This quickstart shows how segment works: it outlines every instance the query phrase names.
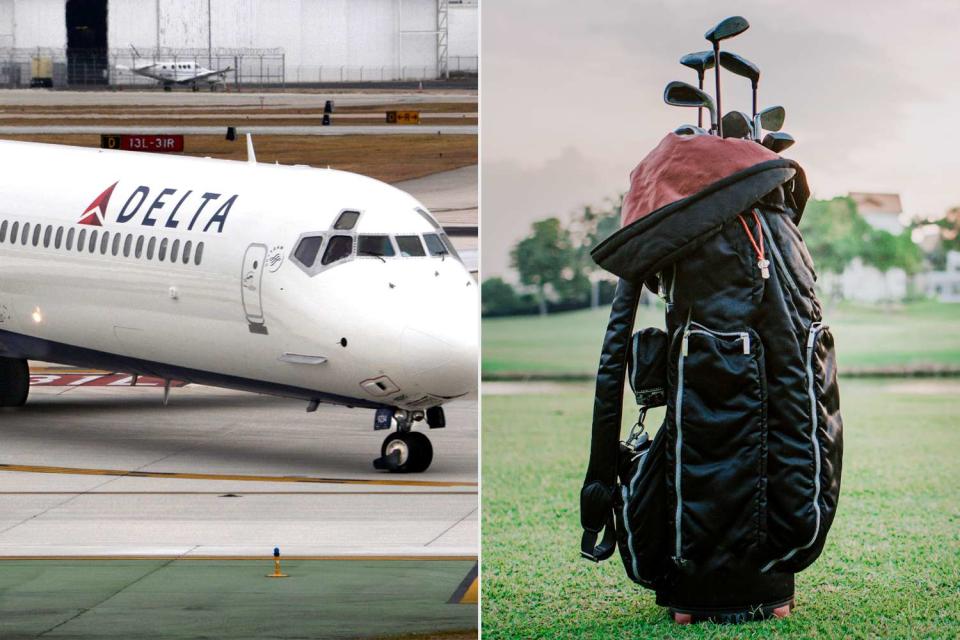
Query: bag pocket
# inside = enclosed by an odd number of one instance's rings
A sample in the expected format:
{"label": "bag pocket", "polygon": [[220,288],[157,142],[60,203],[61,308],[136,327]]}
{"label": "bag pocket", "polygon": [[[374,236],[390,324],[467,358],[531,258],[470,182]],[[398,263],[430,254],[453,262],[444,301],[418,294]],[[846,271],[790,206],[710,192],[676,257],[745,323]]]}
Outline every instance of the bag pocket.
{"label": "bag pocket", "polygon": [[618,542],[621,557],[628,577],[636,583],[655,590],[661,583],[666,573],[666,566],[668,558],[668,534],[666,525],[668,509],[665,479],[667,429],[661,428],[646,451],[638,452],[623,446],[620,470],[622,502],[616,511]]}
{"label": "bag pocket", "polygon": [[809,328],[804,353],[806,388],[809,405],[807,413],[808,422],[804,430],[809,442],[810,457],[802,466],[810,481],[810,498],[809,507],[804,519],[808,529],[805,542],[763,566],[764,572],[775,566],[781,570],[797,572],[807,567],[820,555],[835,514],[839,497],[842,456],[842,418],[840,413],[834,340],[828,326],[815,321]]}
{"label": "bag pocket", "polygon": [[672,553],[675,562],[681,569],[707,572],[741,565],[758,551],[766,537],[766,481],[767,396],[762,343],[752,328],[734,332],[715,331],[694,322],[688,322],[676,351],[676,389],[672,402],[672,418],[675,431],[672,477],[674,503]]}
{"label": "bag pocket", "polygon": [[663,330],[656,328],[648,328],[637,332],[632,336],[628,361],[628,379],[638,404],[649,408],[666,405],[666,391],[668,344],[668,336]]}

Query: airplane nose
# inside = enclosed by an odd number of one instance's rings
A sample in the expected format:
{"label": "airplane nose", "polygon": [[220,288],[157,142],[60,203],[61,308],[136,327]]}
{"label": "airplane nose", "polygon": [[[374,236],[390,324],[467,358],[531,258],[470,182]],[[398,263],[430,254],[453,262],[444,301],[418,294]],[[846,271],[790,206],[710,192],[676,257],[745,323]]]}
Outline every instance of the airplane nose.
{"label": "airplane nose", "polygon": [[445,398],[459,397],[476,390],[479,342],[478,307],[475,295],[454,301],[440,300],[434,305],[424,305],[414,321],[409,322],[401,335],[401,351],[408,376],[420,392]]}

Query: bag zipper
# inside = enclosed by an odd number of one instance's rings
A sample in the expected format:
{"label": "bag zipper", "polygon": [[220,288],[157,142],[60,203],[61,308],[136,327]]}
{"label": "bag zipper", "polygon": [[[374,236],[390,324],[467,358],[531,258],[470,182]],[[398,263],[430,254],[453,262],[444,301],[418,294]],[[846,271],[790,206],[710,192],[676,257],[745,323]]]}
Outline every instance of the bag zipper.
{"label": "bag zipper", "polygon": [[690,325],[696,326],[696,329],[690,329],[685,332],[683,348],[686,350],[684,355],[688,355],[688,335],[695,334],[707,335],[712,337],[723,336],[737,337],[741,339],[743,344],[743,354],[749,355],[751,346],[751,341],[749,332],[744,331],[740,332],[726,332],[716,331],[696,322],[691,322]]}
{"label": "bag zipper", "polygon": [[646,457],[652,445],[639,455],[640,459],[633,477],[628,487],[622,487],[623,507],[622,514],[624,523],[627,528],[627,550],[631,560],[631,567],[634,579],[639,581],[639,574],[636,554],[633,548],[633,531],[628,522],[628,505],[630,496],[634,494],[636,490],[636,484],[640,476]]}
{"label": "bag zipper", "polygon": [[814,492],[813,503],[815,515],[815,528],[810,540],[806,544],[791,550],[781,558],[772,560],[760,570],[765,573],[776,564],[790,559],[798,552],[806,549],[812,546],[818,537],[821,521],[821,515],[819,503],[821,488],[820,478],[821,466],[820,446],[817,437],[818,418],[816,393],[812,362],[817,336],[827,327],[820,322],[815,322],[810,325],[806,347],[805,367],[807,379],[807,389],[810,405],[811,425],[810,439],[814,457]]}
{"label": "bag zipper", "polygon": [[682,467],[682,404],[684,384],[684,358],[688,355],[691,318],[691,310],[688,314],[683,331],[680,353],[678,357],[678,367],[677,390],[675,402],[675,425],[676,431],[675,454],[675,475],[674,480],[677,499],[675,511],[675,549],[674,562],[681,567],[685,562],[682,557],[681,517],[682,511],[681,473]]}

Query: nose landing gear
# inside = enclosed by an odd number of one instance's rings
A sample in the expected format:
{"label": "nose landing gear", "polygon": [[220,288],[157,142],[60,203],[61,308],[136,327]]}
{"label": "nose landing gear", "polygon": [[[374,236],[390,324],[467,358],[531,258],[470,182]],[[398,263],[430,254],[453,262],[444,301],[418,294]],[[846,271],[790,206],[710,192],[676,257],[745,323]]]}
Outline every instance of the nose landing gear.
{"label": "nose landing gear", "polygon": [[[395,473],[417,473],[425,471],[431,464],[433,456],[433,449],[429,439],[425,434],[411,431],[413,421],[423,420],[423,413],[399,410],[394,413],[393,418],[397,425],[397,430],[386,437],[381,448],[381,457],[373,462],[374,468]],[[378,411],[378,418],[375,423],[375,427],[383,424],[383,417]]]}

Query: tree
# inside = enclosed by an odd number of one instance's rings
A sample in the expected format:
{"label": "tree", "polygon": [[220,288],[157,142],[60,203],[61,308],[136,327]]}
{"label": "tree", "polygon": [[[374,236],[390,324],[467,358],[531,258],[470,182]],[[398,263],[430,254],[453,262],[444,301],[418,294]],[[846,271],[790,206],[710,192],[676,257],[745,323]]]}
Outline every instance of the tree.
{"label": "tree", "polygon": [[864,246],[872,232],[870,225],[857,211],[855,202],[850,197],[838,197],[831,200],[809,200],[803,216],[802,229],[805,242],[810,253],[819,269],[840,274],[855,256],[861,255]]}
{"label": "tree", "polygon": [[937,245],[928,256],[932,265],[936,269],[942,270],[946,268],[947,254],[952,251],[960,251],[960,207],[953,207],[947,211],[943,218],[918,220],[914,225],[915,228],[934,224],[939,230]]}
{"label": "tree", "polygon": [[516,315],[530,313],[536,308],[537,304],[531,295],[521,295],[508,283],[498,277],[492,277],[484,281],[481,286],[482,310],[482,316],[497,316]]}
{"label": "tree", "polygon": [[562,296],[569,295],[585,282],[587,294],[589,294],[589,284],[579,262],[578,252],[572,241],[570,231],[564,227],[558,218],[553,217],[536,222],[532,225],[533,233],[518,243],[511,252],[511,264],[518,272],[522,283],[536,288],[539,307],[541,315],[545,315],[547,311],[547,287],[551,286],[555,292]]}
{"label": "tree", "polygon": [[902,268],[907,274],[916,274],[922,266],[922,255],[920,250],[912,240],[909,230],[895,236],[885,230],[872,230],[862,248],[862,256],[864,263],[869,264],[884,272],[896,267]]}

